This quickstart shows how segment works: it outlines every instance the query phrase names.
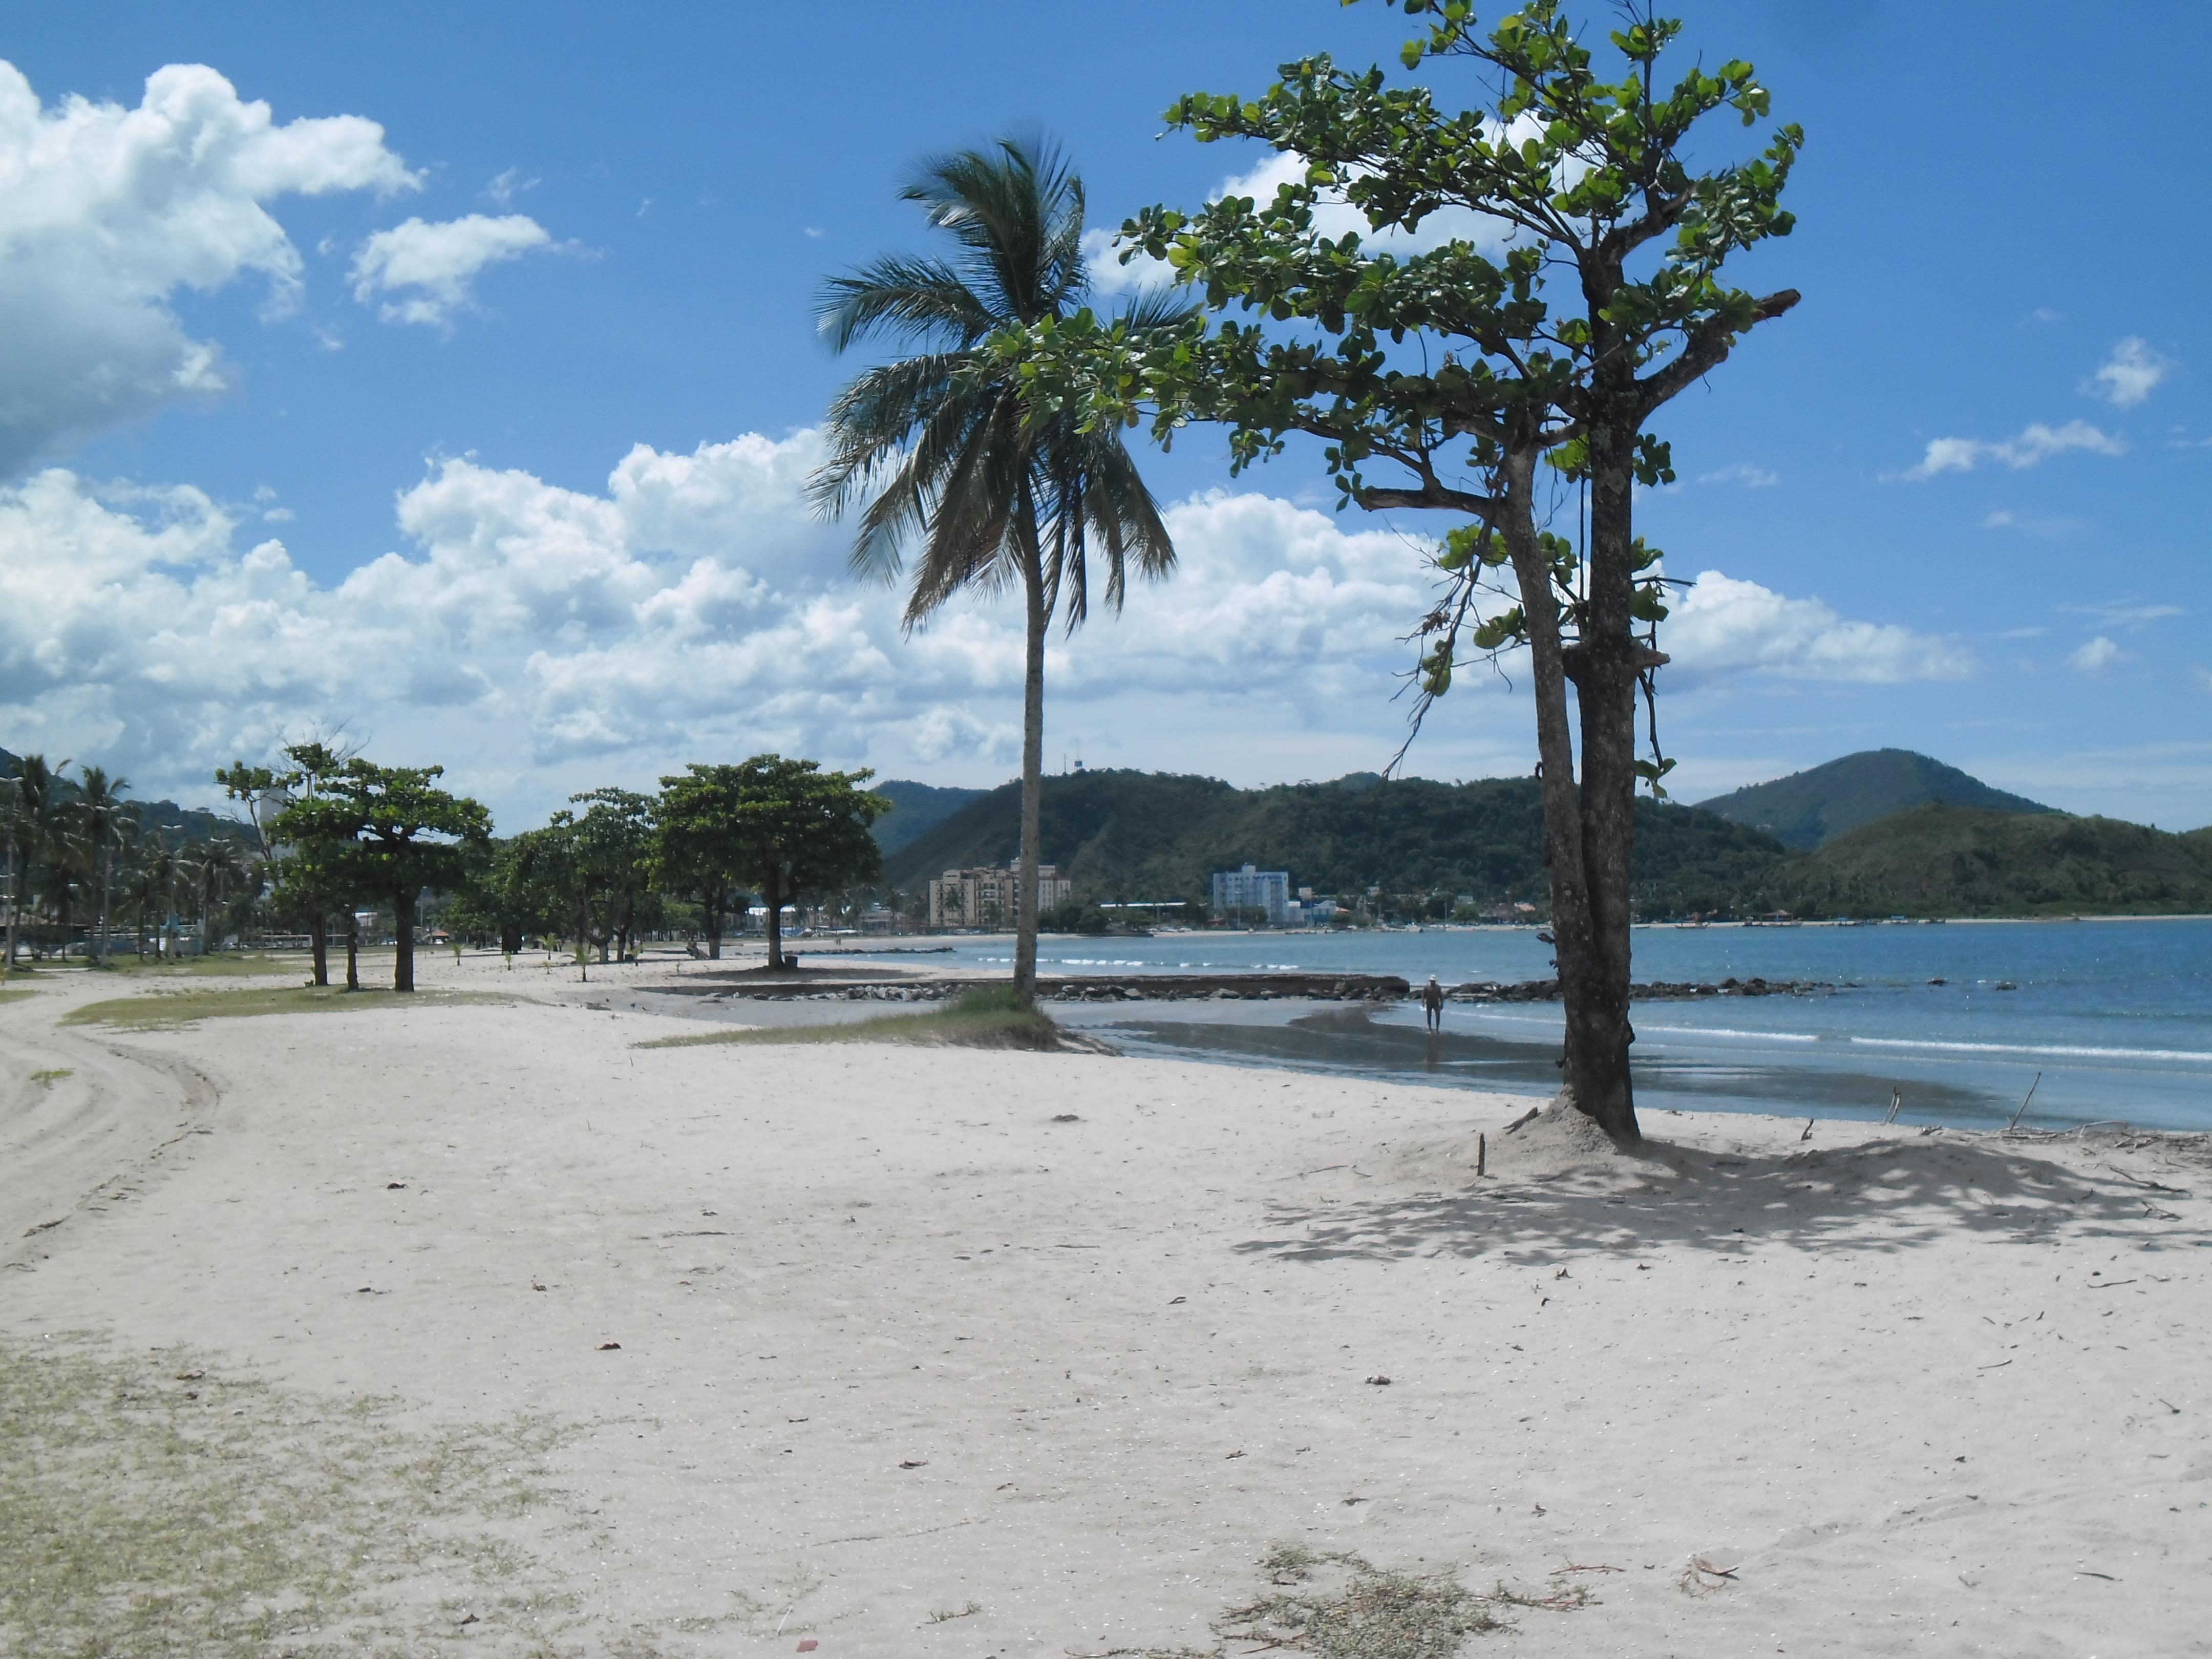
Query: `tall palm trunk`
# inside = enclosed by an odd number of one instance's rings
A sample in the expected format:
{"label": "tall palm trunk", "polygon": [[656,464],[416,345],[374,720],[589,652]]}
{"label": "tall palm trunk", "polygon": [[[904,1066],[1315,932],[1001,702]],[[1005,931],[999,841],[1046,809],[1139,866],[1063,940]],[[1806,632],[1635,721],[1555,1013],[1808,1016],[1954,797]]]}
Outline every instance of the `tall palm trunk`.
{"label": "tall palm trunk", "polygon": [[97,906],[98,923],[97,942],[94,954],[94,963],[104,965],[106,960],[110,888],[112,884],[112,852],[104,846],[100,853]]}
{"label": "tall palm trunk", "polygon": [[1025,659],[1020,846],[1017,902],[1017,943],[1014,975],[1015,994],[1024,1003],[1033,1003],[1036,996],[1041,825],[1044,645],[1048,618],[1041,554],[1032,508],[1024,490],[1023,506],[1027,545],[1024,550]]}

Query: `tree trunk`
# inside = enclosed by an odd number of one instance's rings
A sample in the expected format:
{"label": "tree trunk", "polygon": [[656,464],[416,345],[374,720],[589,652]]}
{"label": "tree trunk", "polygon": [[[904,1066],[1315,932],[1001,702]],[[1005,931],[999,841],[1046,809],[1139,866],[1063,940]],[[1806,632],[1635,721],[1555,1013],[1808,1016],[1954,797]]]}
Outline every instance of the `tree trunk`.
{"label": "tree trunk", "polygon": [[1632,464],[1638,421],[1607,418],[1611,410],[1625,406],[1595,395],[1589,427],[1589,526],[1585,568],[1586,604],[1579,641],[1565,665],[1576,687],[1581,729],[1583,771],[1578,801],[1580,884],[1585,897],[1585,917],[1572,933],[1556,927],[1566,1024],[1565,1081],[1577,1104],[1620,1144],[1639,1139],[1631,1068],[1632,894],[1635,823],[1635,697],[1642,647],[1633,636]]}
{"label": "tree trunk", "polygon": [[1041,826],[1044,648],[1047,622],[1041,556],[1032,522],[1024,565],[1025,658],[1020,845],[1017,899],[1017,941],[1013,982],[1016,995],[1024,1004],[1033,1004],[1036,994]]}
{"label": "tree trunk", "polygon": [[10,877],[9,896],[9,909],[7,933],[7,966],[12,969],[18,958],[19,925],[23,887],[27,878],[26,860],[20,860],[12,840],[8,846],[7,874]]}
{"label": "tree trunk", "polygon": [[359,992],[361,988],[358,969],[359,926],[357,914],[349,911],[346,939],[346,990],[349,993]]}
{"label": "tree trunk", "polygon": [[313,983],[318,987],[328,987],[328,928],[326,914],[318,908],[310,918],[309,927],[313,970]]}
{"label": "tree trunk", "polygon": [[767,966],[772,971],[785,966],[781,951],[781,870],[771,866],[765,885],[766,927],[768,946]]}
{"label": "tree trunk", "polygon": [[393,989],[398,993],[410,993],[415,990],[414,972],[414,930],[416,896],[413,891],[394,894],[395,928],[396,946]]}
{"label": "tree trunk", "polygon": [[111,878],[110,852],[103,846],[96,871],[98,884],[96,908],[98,930],[93,956],[95,965],[104,965],[106,955],[106,938],[108,917],[108,891]]}
{"label": "tree trunk", "polygon": [[720,960],[721,955],[723,908],[719,898],[709,898],[703,908],[708,939],[708,957],[713,960]]}
{"label": "tree trunk", "polygon": [[1544,853],[1552,896],[1552,929],[1562,999],[1568,1014],[1562,1066],[1562,1091],[1580,1104],[1578,1063],[1586,1051],[1576,1012],[1590,1000],[1595,988],[1591,917],[1579,792],[1577,787],[1560,612],[1548,563],[1534,530],[1534,453],[1532,449],[1512,447],[1501,470],[1500,526],[1515,572],[1530,647],[1544,818]]}

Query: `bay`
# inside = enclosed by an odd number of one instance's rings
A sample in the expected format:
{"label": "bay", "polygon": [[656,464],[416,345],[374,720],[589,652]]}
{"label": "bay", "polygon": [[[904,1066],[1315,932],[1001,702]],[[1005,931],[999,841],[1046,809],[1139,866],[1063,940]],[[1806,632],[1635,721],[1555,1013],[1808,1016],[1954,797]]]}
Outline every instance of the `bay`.
{"label": "bay", "polygon": [[[1899,1121],[1987,1127],[2007,1120],[2040,1073],[2024,1124],[2046,1127],[2106,1120],[2169,1129],[2212,1129],[2212,919],[1637,928],[1633,939],[1638,981],[1820,981],[1837,988],[1808,994],[1646,1001],[1635,1008],[1637,1088],[1644,1109],[1732,1109],[1879,1119],[1899,1097]],[[1451,1005],[1441,1037],[1429,1037],[1413,1004],[1368,1010],[1333,1004],[1201,1001],[1069,1006],[1055,1016],[1100,1032],[1126,1051],[1422,1080],[1542,1097],[1556,1087],[1560,1020],[1557,1005]],[[1533,980],[1552,974],[1550,953],[1532,928],[1436,928],[1308,933],[1171,933],[1148,939],[1042,940],[1039,968],[1047,974],[1104,975],[1275,969],[1399,974],[1410,981]],[[954,958],[997,969],[1011,961],[1008,940],[981,938],[952,941]]]}

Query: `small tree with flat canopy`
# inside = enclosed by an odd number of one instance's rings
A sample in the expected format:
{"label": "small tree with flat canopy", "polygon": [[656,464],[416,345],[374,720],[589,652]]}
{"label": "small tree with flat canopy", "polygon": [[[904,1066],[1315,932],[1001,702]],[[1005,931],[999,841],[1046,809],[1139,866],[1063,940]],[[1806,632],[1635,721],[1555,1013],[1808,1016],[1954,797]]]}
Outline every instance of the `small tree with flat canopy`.
{"label": "small tree with flat canopy", "polygon": [[736,828],[743,799],[741,769],[732,765],[693,763],[680,775],[661,776],[661,793],[654,809],[656,878],[664,890],[698,902],[702,910],[710,960],[721,958],[724,925],[749,896],[740,866],[744,861],[742,842]]}
{"label": "small tree with flat canopy", "polygon": [[383,767],[356,757],[325,781],[322,793],[285,807],[270,829],[276,839],[317,850],[334,884],[362,895],[375,895],[392,904],[395,923],[394,992],[411,993],[415,988],[413,935],[417,902],[424,889],[453,888],[465,878],[471,854],[479,854],[489,838],[490,815],[480,803],[434,787],[445,769]]}
{"label": "small tree with flat canopy", "polygon": [[[345,884],[352,878],[342,855],[344,842],[287,841],[276,829],[289,806],[316,798],[343,769],[349,757],[319,739],[287,744],[282,752],[289,764],[281,769],[239,761],[214,775],[227,795],[242,807],[244,820],[257,839],[270,879],[271,901],[278,915],[305,921],[310,939],[313,985],[328,986],[329,916],[342,909],[349,913],[356,894]],[[353,925],[349,915],[348,989],[359,989]]]}
{"label": "small tree with flat canopy", "polygon": [[571,803],[585,806],[583,813],[557,815],[553,826],[563,832],[568,842],[568,867],[576,902],[580,942],[597,947],[602,964],[608,962],[611,945],[625,955],[641,910],[653,896],[653,799],[638,793],[608,787],[576,794]]}
{"label": "small tree with flat canopy", "polygon": [[767,909],[768,966],[772,969],[789,965],[781,948],[781,907],[805,893],[837,890],[874,879],[881,871],[881,854],[868,829],[893,805],[888,798],[861,788],[873,772],[823,771],[815,762],[764,754],[732,766],[690,769],[707,778],[695,799],[696,834],[713,839],[732,876],[761,896]]}

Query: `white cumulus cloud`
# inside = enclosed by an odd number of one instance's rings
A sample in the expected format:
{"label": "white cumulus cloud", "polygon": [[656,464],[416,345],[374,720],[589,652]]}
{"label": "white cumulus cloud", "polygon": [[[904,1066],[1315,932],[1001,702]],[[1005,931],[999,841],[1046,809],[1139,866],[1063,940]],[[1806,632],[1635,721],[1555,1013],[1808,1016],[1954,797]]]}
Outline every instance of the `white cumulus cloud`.
{"label": "white cumulus cloud", "polygon": [[2121,409],[2132,408],[2142,403],[2170,372],[2171,365],[2139,337],[2128,337],[2118,342],[2106,359],[2083,384],[2082,391]]}
{"label": "white cumulus cloud", "polygon": [[2086,422],[2076,420],[2056,428],[2039,422],[2031,424],[2014,438],[1993,441],[1954,437],[1939,438],[1928,443],[1922,460],[1899,476],[1908,480],[1923,481],[1944,473],[1972,471],[1987,461],[2017,470],[2031,468],[2058,454],[2078,450],[2113,457],[2125,453],[2125,442]]}
{"label": "white cumulus cloud", "polygon": [[1700,681],[1727,672],[1762,671],[1791,679],[1878,684],[1960,680],[1972,676],[1977,667],[1971,653],[1955,640],[1921,633],[1899,625],[1847,620],[1818,599],[1791,599],[1759,584],[1708,570],[1699,574],[1662,629],[1661,644],[1674,660],[1674,676]]}
{"label": "white cumulus cloud", "polygon": [[[447,458],[398,499],[398,546],[328,581],[310,577],[283,543],[246,532],[275,497],[232,508],[190,487],[103,486],[52,468],[0,492],[0,730],[9,748],[88,757],[121,770],[144,793],[205,800],[214,766],[268,754],[286,732],[340,727],[389,761],[443,763],[514,829],[536,821],[572,791],[614,781],[642,787],[684,763],[776,749],[911,775],[1000,776],[1018,758],[1023,648],[1018,604],[961,599],[906,636],[897,590],[856,585],[845,571],[846,530],[810,517],[803,483],[823,455],[817,434],[751,434],[681,453],[635,446],[598,489],[566,489],[523,470]],[[1167,507],[1180,565],[1167,582],[1133,584],[1121,617],[1099,607],[1072,641],[1054,631],[1046,662],[1051,743],[1101,762],[1295,778],[1381,764],[1403,736],[1404,635],[1434,599],[1422,543],[1364,516],[1338,516],[1263,495],[1214,489]],[[1833,679],[1953,678],[1972,666],[1958,647],[1904,629],[1848,622],[1822,605],[1709,573],[1662,635],[1690,678],[1747,672]],[[1423,742],[1516,770],[1525,676],[1468,673]]]}
{"label": "white cumulus cloud", "polygon": [[2085,674],[2094,674],[2100,672],[2122,658],[2124,653],[2109,637],[2100,635],[2090,640],[2069,654],[2066,659],[2069,666]]}
{"label": "white cumulus cloud", "polygon": [[474,279],[488,267],[547,246],[552,240],[541,225],[526,215],[489,216],[471,214],[453,221],[427,222],[416,216],[368,237],[356,254],[351,271],[355,296],[364,305],[377,304],[383,320],[443,327],[473,303]]}
{"label": "white cumulus cloud", "polygon": [[19,69],[0,61],[0,478],[14,476],[37,457],[179,398],[221,392],[230,381],[219,344],[189,334],[170,303],[179,289],[211,293],[249,274],[263,278],[275,310],[294,303],[302,282],[302,258],[267,205],[284,196],[363,189],[385,193],[415,188],[419,180],[385,144],[382,127],[361,117],[302,118],[278,125],[267,102],[242,100],[229,81],[208,66],[171,64],[149,76],[137,107],[70,97],[47,109]]}

